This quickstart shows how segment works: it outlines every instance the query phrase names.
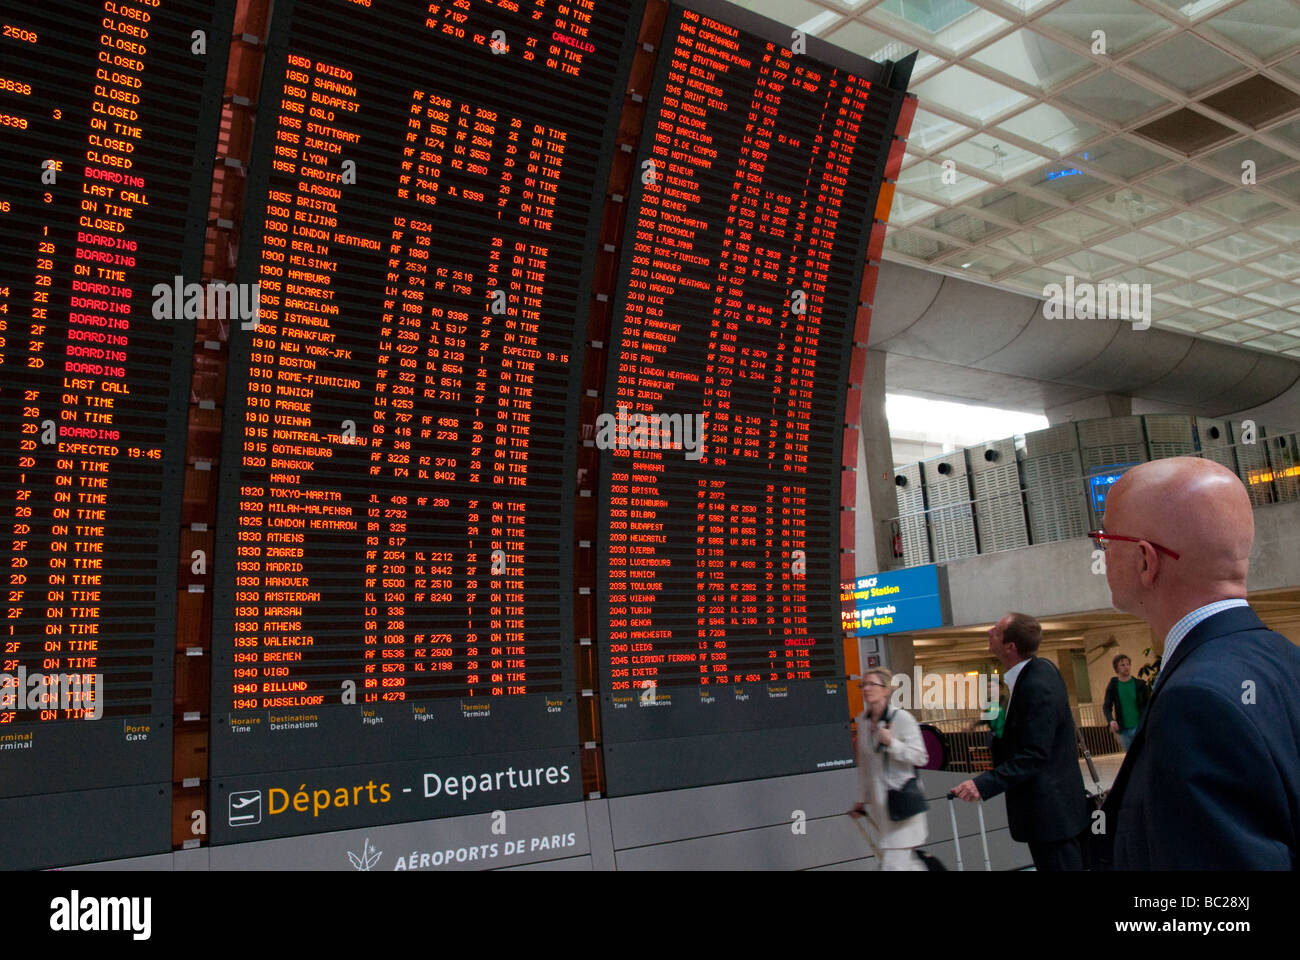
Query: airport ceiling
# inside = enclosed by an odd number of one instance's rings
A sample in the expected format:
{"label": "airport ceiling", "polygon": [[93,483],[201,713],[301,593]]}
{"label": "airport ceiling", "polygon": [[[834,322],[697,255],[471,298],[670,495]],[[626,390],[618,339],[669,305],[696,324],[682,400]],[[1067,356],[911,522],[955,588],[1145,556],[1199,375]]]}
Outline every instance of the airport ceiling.
{"label": "airport ceiling", "polygon": [[[740,5],[875,60],[898,59],[919,50],[910,88],[921,99],[890,213],[885,258],[1041,298],[1045,287],[1071,275],[1078,281],[1151,284],[1152,327],[1300,359],[1300,0],[739,0]],[[1247,160],[1255,182],[1245,184]]]}
{"label": "airport ceiling", "polygon": [[[886,354],[886,381],[890,391],[1049,414],[1103,393],[1133,399],[1132,412],[1225,416],[1255,409],[1269,428],[1300,428],[1300,359],[1158,328],[1141,329],[1118,319],[1094,318],[1067,320],[1045,318],[1042,301],[1030,296],[891,261],[881,266],[867,346]],[[1106,416],[1104,411],[1079,415]]]}

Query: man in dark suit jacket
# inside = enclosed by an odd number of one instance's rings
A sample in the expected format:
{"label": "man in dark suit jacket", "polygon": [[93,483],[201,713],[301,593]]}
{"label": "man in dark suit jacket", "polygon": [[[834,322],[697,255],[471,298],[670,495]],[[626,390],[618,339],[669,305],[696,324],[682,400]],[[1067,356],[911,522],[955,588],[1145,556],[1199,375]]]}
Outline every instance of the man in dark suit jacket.
{"label": "man in dark suit jacket", "polygon": [[961,800],[974,801],[1006,793],[1006,807],[1012,839],[1028,843],[1035,868],[1041,871],[1082,870],[1082,857],[1077,838],[1087,825],[1088,813],[1067,690],[1058,670],[1050,661],[1036,656],[1043,634],[1037,620],[1021,613],[1009,613],[989,630],[989,650],[1001,662],[1010,694],[1003,734],[993,742],[994,769],[958,785],[953,791]]}
{"label": "man in dark suit jacket", "polygon": [[1100,534],[1114,607],[1141,616],[1164,641],[1163,661],[1147,709],[1103,809],[1116,869],[1296,869],[1300,821],[1300,649],[1265,627],[1244,599],[1254,527],[1250,499],[1237,476],[1214,462],[1192,458],[1169,458],[1132,467],[1112,488],[1107,499],[1106,530]]}

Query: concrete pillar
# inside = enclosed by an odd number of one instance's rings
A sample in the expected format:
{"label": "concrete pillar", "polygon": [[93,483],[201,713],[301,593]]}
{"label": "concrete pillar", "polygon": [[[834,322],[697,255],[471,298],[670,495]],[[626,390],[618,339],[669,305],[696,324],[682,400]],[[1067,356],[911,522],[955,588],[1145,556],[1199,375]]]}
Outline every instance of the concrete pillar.
{"label": "concrete pillar", "polygon": [[1060,648],[1055,651],[1056,665],[1065,683],[1071,708],[1077,713],[1077,708],[1079,703],[1073,656],[1075,651],[1069,648]]}
{"label": "concrete pillar", "polygon": [[911,677],[915,663],[913,640],[910,635],[881,637],[882,664],[895,673],[904,673]]}
{"label": "concrete pillar", "polygon": [[1099,394],[1087,398],[1045,409],[1044,413],[1051,425],[1079,420],[1112,417],[1127,416],[1132,414],[1133,401],[1131,397],[1113,394]]}
{"label": "concrete pillar", "polygon": [[885,355],[882,351],[868,350],[862,393],[855,527],[855,571],[858,576],[865,576],[893,567],[892,536],[889,521],[898,514],[889,426],[885,410]]}
{"label": "concrete pillar", "polygon": [[863,438],[860,433],[855,478],[854,551],[855,576],[869,575],[879,571],[877,539],[873,527],[873,516],[870,487]]}

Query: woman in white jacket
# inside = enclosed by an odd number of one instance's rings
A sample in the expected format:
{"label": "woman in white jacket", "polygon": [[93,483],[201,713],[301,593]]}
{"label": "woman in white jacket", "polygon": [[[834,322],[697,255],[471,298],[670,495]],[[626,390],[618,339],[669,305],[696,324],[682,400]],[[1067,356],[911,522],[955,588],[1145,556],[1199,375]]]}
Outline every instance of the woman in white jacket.
{"label": "woman in white jacket", "polygon": [[889,790],[902,788],[917,773],[916,768],[928,762],[928,753],[917,721],[909,712],[890,706],[891,674],[882,667],[865,673],[859,682],[867,708],[857,718],[857,759],[859,782],[859,802],[850,813],[854,816],[868,816],[868,829],[881,856],[880,870],[926,870],[925,865],[913,850],[926,841],[928,834],[927,820],[924,812],[901,821],[892,821],[889,816],[887,797]]}

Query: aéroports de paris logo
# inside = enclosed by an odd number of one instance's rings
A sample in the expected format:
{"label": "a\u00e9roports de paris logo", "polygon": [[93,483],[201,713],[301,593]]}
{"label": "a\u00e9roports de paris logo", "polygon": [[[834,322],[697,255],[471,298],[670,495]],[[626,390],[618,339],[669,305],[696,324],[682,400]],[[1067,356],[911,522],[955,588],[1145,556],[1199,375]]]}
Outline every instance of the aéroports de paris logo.
{"label": "a\u00e9roports de paris logo", "polygon": [[359,871],[371,871],[382,855],[382,851],[370,849],[368,838],[366,838],[361,855],[348,851],[347,855],[354,868]]}

